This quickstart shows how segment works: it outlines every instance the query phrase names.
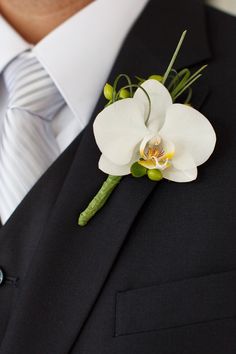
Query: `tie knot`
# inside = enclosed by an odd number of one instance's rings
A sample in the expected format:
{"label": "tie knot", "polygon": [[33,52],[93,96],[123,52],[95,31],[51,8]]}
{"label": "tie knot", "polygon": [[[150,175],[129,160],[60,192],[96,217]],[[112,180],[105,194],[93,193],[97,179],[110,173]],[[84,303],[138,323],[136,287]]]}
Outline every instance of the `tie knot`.
{"label": "tie knot", "polygon": [[25,110],[46,120],[51,120],[62,107],[65,103],[63,98],[59,92],[53,81],[36,57],[32,51],[26,51],[11,61],[5,69],[3,75],[9,96],[8,101],[9,110],[15,108]]}

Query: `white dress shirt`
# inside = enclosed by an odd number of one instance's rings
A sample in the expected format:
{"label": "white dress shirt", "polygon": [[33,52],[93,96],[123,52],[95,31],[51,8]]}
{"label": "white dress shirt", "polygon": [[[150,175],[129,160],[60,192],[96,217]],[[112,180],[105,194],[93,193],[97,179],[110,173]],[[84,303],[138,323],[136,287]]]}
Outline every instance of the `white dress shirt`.
{"label": "white dress shirt", "polygon": [[207,0],[207,4],[213,7],[226,13],[230,14],[234,16],[236,16],[236,0]]}
{"label": "white dress shirt", "polygon": [[148,0],[96,0],[73,16],[58,27],[37,44],[33,46],[25,41],[7,22],[0,14],[0,143],[1,141],[1,124],[6,110],[7,94],[1,74],[6,65],[15,57],[31,47],[36,56],[52,78],[65,100],[67,105],[56,117],[53,122],[53,129],[61,153],[83,129],[88,122],[94,109],[121,46],[129,30],[148,2]]}

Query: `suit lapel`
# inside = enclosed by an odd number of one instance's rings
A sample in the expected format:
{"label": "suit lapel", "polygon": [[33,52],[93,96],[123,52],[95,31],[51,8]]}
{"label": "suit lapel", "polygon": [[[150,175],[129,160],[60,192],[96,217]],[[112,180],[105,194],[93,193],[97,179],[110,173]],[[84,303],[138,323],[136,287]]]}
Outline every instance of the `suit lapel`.
{"label": "suit lapel", "polygon": [[[136,179],[125,177],[102,210],[85,228],[78,227],[76,223],[78,215],[85,207],[101,185],[106,176],[98,170],[97,165],[100,154],[94,140],[91,121],[81,138],[79,147],[41,238],[23,284],[0,352],[4,354],[30,352],[36,354],[67,353],[86,321],[92,308],[127,237],[128,232],[141,208],[153,189],[162,187],[146,179]],[[178,5],[152,0],[128,36],[120,53],[110,76],[111,82],[117,74],[123,72],[133,75],[145,76],[155,73],[159,69],[163,71],[183,29],[190,27],[188,39],[178,66],[200,62],[209,57],[205,28],[203,7],[199,1],[180,0]],[[101,98],[94,113],[94,118],[104,105],[104,100]],[[184,17],[181,11],[185,7]],[[199,17],[195,20],[196,12]],[[189,45],[194,51],[189,49]]]}

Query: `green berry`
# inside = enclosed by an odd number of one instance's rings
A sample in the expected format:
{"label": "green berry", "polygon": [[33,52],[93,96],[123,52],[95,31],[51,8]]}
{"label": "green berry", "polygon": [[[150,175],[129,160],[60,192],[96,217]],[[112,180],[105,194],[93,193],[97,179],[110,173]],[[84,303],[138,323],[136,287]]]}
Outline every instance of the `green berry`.
{"label": "green berry", "polygon": [[112,100],[113,92],[113,87],[109,84],[107,83],[104,87],[104,95],[107,100],[110,101]]}
{"label": "green berry", "polygon": [[125,99],[130,97],[130,92],[129,91],[125,89],[121,89],[119,95],[119,96],[121,99]]}
{"label": "green berry", "polygon": [[147,172],[147,169],[139,164],[140,163],[136,162],[131,166],[131,172],[132,176],[137,178],[145,176]]}
{"label": "green berry", "polygon": [[159,82],[162,82],[163,78],[163,76],[159,75],[152,75],[148,78],[154,80],[155,80]]}
{"label": "green berry", "polygon": [[159,181],[163,179],[163,176],[161,171],[157,169],[149,169],[147,172],[148,178],[153,181]]}

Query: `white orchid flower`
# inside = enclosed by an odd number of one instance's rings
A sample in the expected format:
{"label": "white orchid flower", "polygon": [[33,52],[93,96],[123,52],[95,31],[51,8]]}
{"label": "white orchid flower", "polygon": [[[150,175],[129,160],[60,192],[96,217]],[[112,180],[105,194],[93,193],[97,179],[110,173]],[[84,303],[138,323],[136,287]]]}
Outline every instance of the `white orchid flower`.
{"label": "white orchid flower", "polygon": [[[215,148],[216,139],[216,135],[212,126],[206,117],[192,107],[182,104],[173,104],[172,99],[170,94],[163,84],[155,80],[147,80],[142,85],[142,89],[138,88],[133,97],[117,101],[104,109],[96,118],[94,124],[94,131],[96,142],[102,154],[99,163],[99,168],[105,173],[116,176],[122,176],[130,174],[130,170],[133,163],[138,161],[139,164],[149,169],[157,169],[161,171],[164,178],[176,182],[188,182],[197,179],[197,167],[207,161]],[[151,100],[151,107],[147,96],[145,90]]]}

